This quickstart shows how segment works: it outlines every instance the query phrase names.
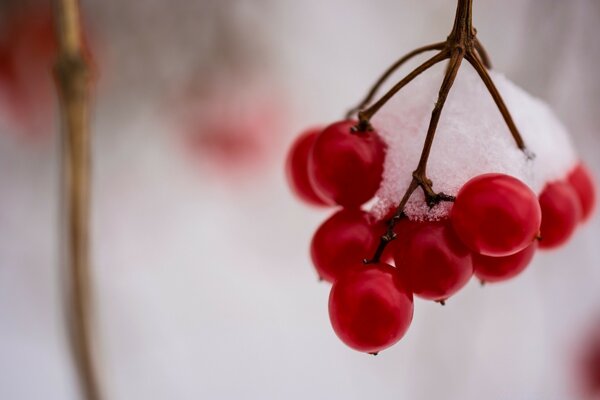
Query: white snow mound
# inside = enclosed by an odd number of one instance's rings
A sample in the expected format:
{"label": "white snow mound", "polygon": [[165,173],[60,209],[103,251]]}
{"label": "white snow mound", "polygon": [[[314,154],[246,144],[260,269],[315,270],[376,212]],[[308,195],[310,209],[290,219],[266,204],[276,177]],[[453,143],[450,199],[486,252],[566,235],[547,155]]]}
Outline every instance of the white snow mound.
{"label": "white snow mound", "polygon": [[[427,167],[427,175],[433,182],[433,190],[455,195],[463,184],[476,175],[493,172],[505,173],[523,181],[539,194],[547,182],[564,178],[577,162],[577,157],[567,131],[546,103],[530,95],[507,79],[504,75],[491,71],[491,76],[503,98],[527,146],[536,156],[530,161],[517,147],[503,118],[482,81],[470,65],[464,62],[447,99],[439,122]],[[417,166],[433,108],[437,98],[445,66],[438,65],[418,77],[392,98],[372,119],[372,125],[388,145],[382,183],[377,193],[372,212],[381,219],[389,209],[396,207],[412,179],[412,173]],[[404,211],[410,219],[439,219],[447,216],[451,203],[442,203],[430,210],[425,203],[422,191],[418,189],[414,193]]]}

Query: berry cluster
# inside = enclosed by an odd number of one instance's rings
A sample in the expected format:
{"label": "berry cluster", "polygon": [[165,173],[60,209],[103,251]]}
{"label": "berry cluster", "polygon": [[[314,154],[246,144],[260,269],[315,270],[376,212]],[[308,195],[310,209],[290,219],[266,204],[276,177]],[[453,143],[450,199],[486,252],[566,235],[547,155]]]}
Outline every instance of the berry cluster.
{"label": "berry cluster", "polygon": [[[355,129],[356,121],[347,120],[335,123],[323,129],[309,130],[297,139],[289,152],[286,168],[289,184],[297,196],[312,206],[342,206],[316,230],[311,245],[311,257],[320,279],[333,283],[329,303],[330,320],[336,333],[348,346],[363,352],[376,353],[394,344],[403,336],[411,322],[413,314],[413,296],[442,303],[465,286],[473,275],[483,282],[498,282],[513,278],[527,267],[537,249],[552,249],[564,244],[571,236],[578,224],[590,216],[594,203],[594,188],[590,175],[581,163],[563,180],[549,183],[538,197],[526,184],[511,176],[494,173],[479,175],[466,182],[455,198],[447,196],[441,200],[454,201],[447,219],[438,221],[411,221],[400,212],[389,216],[387,224],[393,223],[391,238],[387,234],[386,221],[379,221],[360,207],[375,195],[381,180],[386,147],[375,130],[362,132]],[[391,245],[379,251],[382,242]],[[366,261],[375,252],[375,257]]]}
{"label": "berry cluster", "polygon": [[[332,325],[339,338],[349,346],[363,352],[376,353],[394,344],[405,334],[413,318],[413,296],[442,303],[459,291],[474,275],[483,282],[498,282],[514,277],[526,268],[537,249],[552,249],[564,244],[572,235],[578,223],[588,218],[596,201],[591,176],[582,164],[577,165],[564,180],[549,182],[538,197],[523,181],[505,174],[487,173],[473,177],[461,186],[456,197],[433,190],[433,182],[427,177],[427,165],[441,113],[463,60],[467,61],[476,71],[492,97],[506,124],[516,145],[530,162],[536,157],[527,147],[500,93],[489,75],[490,61],[472,26],[472,0],[459,0],[454,26],[446,41],[419,48],[402,57],[384,73],[361,103],[347,114],[347,119],[322,129],[314,129],[300,136],[290,150],[286,166],[289,183],[298,197],[313,205],[342,207],[318,228],[311,242],[311,256],[318,275],[333,284],[329,300],[329,313]],[[411,181],[396,210],[380,222],[364,211],[361,207],[374,196],[381,185],[386,145],[371,123],[372,117],[397,93],[421,73],[445,59],[449,62],[431,116],[422,151]],[[411,196],[419,187],[423,192],[426,203],[430,208],[442,202],[453,202],[447,217],[441,220],[409,220],[404,211]],[[435,55],[408,74],[379,99],[371,103],[376,92],[390,75],[406,61],[426,51],[438,51]],[[358,121],[349,119],[357,112]]]}

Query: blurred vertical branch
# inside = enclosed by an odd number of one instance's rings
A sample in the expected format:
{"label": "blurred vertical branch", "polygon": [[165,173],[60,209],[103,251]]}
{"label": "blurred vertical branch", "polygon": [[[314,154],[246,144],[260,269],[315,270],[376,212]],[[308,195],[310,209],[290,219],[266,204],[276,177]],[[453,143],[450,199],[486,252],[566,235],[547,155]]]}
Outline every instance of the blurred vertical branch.
{"label": "blurred vertical branch", "polygon": [[90,164],[89,98],[91,81],[88,61],[86,57],[81,24],[80,6],[78,0],[55,0],[55,16],[59,53],[54,71],[60,102],[62,118],[64,199],[66,201],[67,251],[70,289],[69,296],[69,316],[71,343],[82,391],[88,400],[97,400],[101,399],[94,361],[92,343],[90,279],[89,240]]}

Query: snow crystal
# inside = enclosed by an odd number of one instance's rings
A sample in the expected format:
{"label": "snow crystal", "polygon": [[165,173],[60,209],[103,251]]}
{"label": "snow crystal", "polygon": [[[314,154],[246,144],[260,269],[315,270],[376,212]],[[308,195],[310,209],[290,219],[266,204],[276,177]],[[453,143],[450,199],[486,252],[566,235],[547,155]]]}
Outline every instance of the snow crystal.
{"label": "snow crystal", "polygon": [[[433,190],[454,195],[467,180],[482,173],[499,172],[514,176],[526,183],[538,194],[546,182],[563,178],[576,163],[577,157],[566,129],[546,104],[518,87],[501,74],[491,71],[491,76],[503,98],[527,146],[537,156],[531,161],[517,147],[503,118],[482,81],[472,67],[464,62],[448,97],[439,122],[427,168],[427,175],[433,182]],[[405,192],[412,178],[412,172],[417,166],[433,108],[437,98],[445,66],[439,65],[421,75],[389,101],[372,119],[372,124],[388,145],[382,184],[376,196],[372,212],[380,218],[391,208],[395,207]],[[419,189],[414,193],[404,211],[412,219],[438,219],[446,216],[451,204],[442,203],[430,210],[424,202],[423,192]]]}

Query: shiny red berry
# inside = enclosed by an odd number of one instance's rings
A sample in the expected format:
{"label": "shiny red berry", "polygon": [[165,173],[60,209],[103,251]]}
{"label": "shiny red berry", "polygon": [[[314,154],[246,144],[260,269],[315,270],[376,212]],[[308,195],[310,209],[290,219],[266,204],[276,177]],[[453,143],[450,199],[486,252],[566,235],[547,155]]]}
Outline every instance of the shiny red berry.
{"label": "shiny red berry", "polygon": [[337,212],[322,224],[317,230],[311,242],[311,258],[320,278],[334,283],[342,274],[353,266],[362,265],[364,260],[372,255],[378,243],[379,239],[371,223],[371,219],[367,213],[357,209],[344,209]]}
{"label": "shiny red berry", "polygon": [[308,172],[308,161],[310,152],[317,136],[321,131],[321,129],[313,129],[307,131],[302,134],[295,140],[290,149],[286,161],[286,174],[289,185],[295,195],[308,204],[316,206],[325,206],[329,204],[320,196],[316,193],[309,179]]}
{"label": "shiny red berry", "polygon": [[333,285],[329,299],[329,314],[332,326],[338,337],[348,346],[359,351],[369,353],[376,353],[391,346],[401,339],[407,330],[412,320],[413,314],[413,296],[403,283],[396,269],[386,264],[380,263],[355,268],[340,279]]}
{"label": "shiny red berry", "polygon": [[595,185],[590,172],[586,167],[586,166],[580,163],[568,176],[568,182],[575,190],[578,196],[581,206],[582,214],[581,216],[583,221],[587,220],[591,215],[595,206],[596,198],[596,194]]}
{"label": "shiny red berry", "polygon": [[537,248],[537,242],[534,241],[531,245],[517,253],[509,256],[499,257],[494,257],[486,256],[475,253],[472,255],[474,271],[475,276],[484,283],[493,282],[501,282],[513,278],[525,270],[532,260]]}
{"label": "shiny red berry", "polygon": [[450,218],[454,229],[460,238],[471,250],[480,254],[491,256],[505,256],[517,253],[529,246],[538,235],[541,222],[541,210],[535,193],[524,183],[513,177],[502,174],[493,173],[481,175],[471,179],[460,189],[450,213]]}
{"label": "shiny red berry", "polygon": [[420,222],[409,222],[401,225],[396,229],[397,234],[394,257],[397,268],[406,276],[410,287],[414,294],[425,299],[437,301],[444,301],[466,285],[473,274],[473,270],[470,250],[457,238],[448,221]]}
{"label": "shiny red berry", "polygon": [[352,132],[355,121],[341,121],[328,126],[316,139],[309,160],[309,175],[315,189],[323,197],[343,206],[359,206],[372,198],[378,189],[382,178],[385,150],[385,146],[383,142],[375,131],[359,132]]}
{"label": "shiny red berry", "polygon": [[577,194],[571,185],[562,181],[556,181],[546,185],[539,197],[539,201],[542,213],[542,220],[540,230],[541,240],[538,246],[543,249],[550,249],[558,247],[567,242],[574,232],[578,223],[581,219],[581,205]]}

